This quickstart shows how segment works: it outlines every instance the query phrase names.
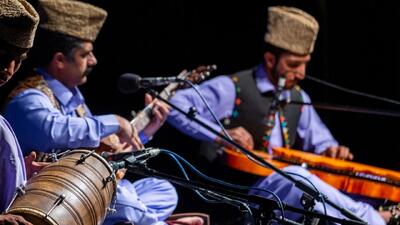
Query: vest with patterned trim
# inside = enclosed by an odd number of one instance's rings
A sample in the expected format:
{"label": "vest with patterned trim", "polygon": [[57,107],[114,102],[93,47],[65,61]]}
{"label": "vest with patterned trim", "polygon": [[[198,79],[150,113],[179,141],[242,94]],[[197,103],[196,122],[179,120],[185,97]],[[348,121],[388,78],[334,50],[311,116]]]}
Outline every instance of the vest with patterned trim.
{"label": "vest with patterned trim", "polygon": [[[274,94],[273,92],[261,93],[257,87],[255,76],[255,69],[248,69],[250,70],[241,71],[230,76],[233,81],[234,81],[236,92],[235,106],[231,117],[223,119],[224,126],[228,129],[240,126],[244,127],[254,138],[254,148],[257,150],[262,149],[262,139],[265,133],[266,127],[265,125],[266,121],[266,116],[269,111]],[[284,106],[283,113],[287,123],[289,138],[289,144],[291,148],[295,143],[297,132],[297,128],[301,113],[301,105],[291,105],[289,104]],[[300,90],[301,89],[297,86],[290,90],[291,101],[302,101]]]}
{"label": "vest with patterned trim", "polygon": [[53,106],[59,110],[61,110],[61,109],[60,105],[55,96],[52,90],[49,88],[47,83],[43,77],[43,76],[36,74],[33,75],[26,78],[20,82],[18,84],[10,93],[7,97],[7,102],[9,102],[15,97],[22,92],[28,89],[36,89],[40,91],[46,95],[49,99]]}

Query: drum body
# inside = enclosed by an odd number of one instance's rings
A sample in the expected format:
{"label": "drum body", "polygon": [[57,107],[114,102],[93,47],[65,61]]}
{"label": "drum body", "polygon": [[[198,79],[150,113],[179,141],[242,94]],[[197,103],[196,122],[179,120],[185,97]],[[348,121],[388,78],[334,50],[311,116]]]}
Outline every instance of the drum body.
{"label": "drum body", "polygon": [[[112,200],[116,190],[116,182],[112,175],[112,170],[107,161],[97,154],[86,150],[74,150],[56,162],[51,164],[43,169],[35,176],[30,179],[27,183],[24,194],[16,198],[12,204],[8,212],[22,216],[35,225],[41,224],[46,225],[100,225],[104,220],[109,206]],[[84,160],[80,159],[85,156]],[[111,177],[114,179],[106,179]]]}

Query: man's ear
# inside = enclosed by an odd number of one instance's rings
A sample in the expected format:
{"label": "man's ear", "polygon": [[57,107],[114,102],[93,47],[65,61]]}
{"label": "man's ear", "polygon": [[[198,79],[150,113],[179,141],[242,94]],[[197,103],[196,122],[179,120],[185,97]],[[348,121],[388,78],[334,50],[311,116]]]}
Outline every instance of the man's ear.
{"label": "man's ear", "polygon": [[64,68],[66,60],[66,58],[63,53],[59,52],[55,53],[52,59],[53,66],[54,64],[58,69],[63,68]]}
{"label": "man's ear", "polygon": [[265,52],[264,55],[264,61],[266,66],[269,71],[271,71],[274,67],[276,63],[276,59],[275,55],[274,55],[270,52]]}

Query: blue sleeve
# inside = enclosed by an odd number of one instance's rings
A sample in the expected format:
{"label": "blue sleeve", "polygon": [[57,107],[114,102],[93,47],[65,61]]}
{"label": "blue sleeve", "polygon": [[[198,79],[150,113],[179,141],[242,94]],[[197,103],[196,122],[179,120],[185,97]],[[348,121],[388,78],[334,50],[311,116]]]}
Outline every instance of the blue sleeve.
{"label": "blue sleeve", "polygon": [[[328,147],[333,146],[337,146],[338,142],[334,138],[329,130],[321,120],[313,106],[307,105],[303,105],[302,111],[297,130],[298,134],[301,138],[303,140],[303,144],[302,149],[305,150],[312,151],[315,153],[320,154],[325,151]],[[303,102],[311,102],[310,98],[303,90],[302,92]]]}
{"label": "blue sleeve", "polygon": [[[236,96],[234,84],[230,78],[226,76],[220,76],[196,86],[210,106],[219,120],[223,118],[231,116],[234,105],[234,101]],[[217,124],[204,103],[196,91],[192,88],[178,91],[171,100],[171,103],[175,105],[187,113],[190,107],[195,107],[197,110],[196,118],[210,126],[217,131],[221,133],[221,129]],[[178,111],[172,110],[168,118],[169,123],[182,132],[194,138],[206,141],[215,141],[216,135],[192,121]]]}
{"label": "blue sleeve", "polygon": [[3,212],[11,201],[17,187],[25,184],[26,180],[25,167],[23,157],[16,138],[9,125],[5,119],[0,115],[0,212]]}
{"label": "blue sleeve", "polygon": [[119,183],[118,182],[116,195],[117,199],[115,205],[116,213],[107,215],[104,225],[111,225],[117,222],[132,222],[136,225],[145,225],[149,224],[156,225],[166,225],[165,220],[170,216],[177,206],[178,198],[175,188],[168,181],[154,178],[146,178],[137,180],[133,183],[123,178]]}
{"label": "blue sleeve", "polygon": [[106,136],[118,131],[119,127],[118,123],[115,117],[111,115],[103,116],[92,116],[81,118],[62,114],[59,110],[54,107],[48,98],[38,90],[30,89],[17,96],[8,104],[5,112],[5,116],[9,121],[13,128],[17,136],[24,154],[28,154],[31,150],[35,150],[48,152],[54,149],[68,149],[82,147],[88,147],[90,148],[99,146],[100,139]]}
{"label": "blue sleeve", "polygon": [[139,132],[139,137],[142,143],[145,144],[152,140],[153,137],[152,136],[150,137],[147,136],[144,131],[140,131],[142,132]]}

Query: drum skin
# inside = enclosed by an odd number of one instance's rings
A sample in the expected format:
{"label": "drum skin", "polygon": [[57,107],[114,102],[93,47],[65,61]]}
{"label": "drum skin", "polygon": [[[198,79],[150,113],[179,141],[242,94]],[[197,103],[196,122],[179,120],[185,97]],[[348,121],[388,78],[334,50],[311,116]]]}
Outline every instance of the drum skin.
{"label": "drum skin", "polygon": [[[27,220],[36,225],[98,225],[102,224],[104,220],[116,190],[116,179],[106,180],[112,174],[112,170],[107,161],[97,154],[84,149],[72,151],[58,161],[50,164],[29,180],[25,188],[25,193],[15,199],[8,212],[14,214],[21,215]],[[82,163],[78,162],[81,156],[91,153]]]}

